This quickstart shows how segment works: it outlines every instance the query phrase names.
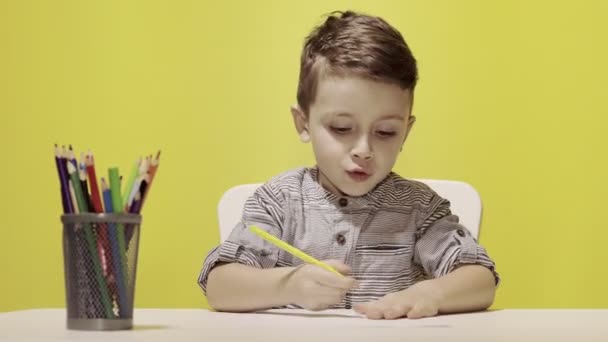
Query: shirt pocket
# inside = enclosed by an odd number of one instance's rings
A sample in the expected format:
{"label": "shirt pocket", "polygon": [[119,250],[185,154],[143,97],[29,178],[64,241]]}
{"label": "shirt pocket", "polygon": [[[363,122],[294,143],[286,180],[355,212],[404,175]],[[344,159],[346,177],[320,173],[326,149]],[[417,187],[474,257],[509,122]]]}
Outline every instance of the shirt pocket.
{"label": "shirt pocket", "polygon": [[355,253],[355,262],[357,270],[368,275],[375,275],[385,277],[397,277],[407,275],[408,271],[412,271],[414,250],[415,236],[412,232],[402,231],[403,232],[377,233],[367,233],[363,232],[359,234],[358,240]]}

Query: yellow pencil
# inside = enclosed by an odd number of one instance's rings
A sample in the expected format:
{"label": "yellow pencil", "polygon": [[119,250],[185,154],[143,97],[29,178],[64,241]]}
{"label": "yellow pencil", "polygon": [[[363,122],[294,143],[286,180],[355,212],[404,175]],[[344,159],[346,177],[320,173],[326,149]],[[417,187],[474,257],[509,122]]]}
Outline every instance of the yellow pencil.
{"label": "yellow pencil", "polygon": [[251,231],[270,243],[283,250],[297,257],[305,262],[324,268],[324,269],[337,274],[343,276],[342,274],[329,265],[313,257],[281,240],[272,235],[267,232],[256,226],[250,226],[249,228]]}

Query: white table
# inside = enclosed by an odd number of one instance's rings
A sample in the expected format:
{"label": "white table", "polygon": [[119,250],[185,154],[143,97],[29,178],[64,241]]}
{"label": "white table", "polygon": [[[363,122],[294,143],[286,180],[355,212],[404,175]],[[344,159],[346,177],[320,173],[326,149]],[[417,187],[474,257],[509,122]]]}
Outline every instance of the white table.
{"label": "white table", "polygon": [[486,342],[503,341],[525,342],[530,341],[608,341],[608,310],[501,310],[485,312],[442,316],[416,320],[375,321],[366,319],[349,310],[330,310],[316,313],[299,310],[272,310],[258,313],[242,314],[220,313],[199,309],[136,309],[134,316],[134,329],[126,331],[72,331],[66,329],[66,313],[64,309],[37,309],[0,313],[0,341],[171,341],[241,341],[245,342],[256,341],[266,342],[279,341],[298,342],[337,341],[358,342],[422,341],[463,342],[482,341]]}

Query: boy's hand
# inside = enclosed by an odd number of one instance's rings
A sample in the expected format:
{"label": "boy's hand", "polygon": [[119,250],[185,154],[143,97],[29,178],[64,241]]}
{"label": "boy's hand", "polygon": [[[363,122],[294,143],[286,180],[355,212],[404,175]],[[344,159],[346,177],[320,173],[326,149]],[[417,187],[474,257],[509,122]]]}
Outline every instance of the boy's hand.
{"label": "boy's hand", "polygon": [[438,314],[440,299],[440,290],[433,284],[432,280],[427,280],[416,284],[405,290],[388,294],[378,300],[366,303],[354,305],[353,309],[360,314],[364,315],[370,319],[395,319],[405,317],[412,319],[434,316]]}
{"label": "boy's hand", "polygon": [[[341,302],[347,292],[356,285],[356,281],[352,278],[335,274],[315,265],[307,264],[297,268],[286,281],[284,289],[286,295],[290,302],[308,310],[316,311],[325,309],[333,305]],[[325,262],[344,275],[350,274],[350,267],[338,261],[331,260]]]}

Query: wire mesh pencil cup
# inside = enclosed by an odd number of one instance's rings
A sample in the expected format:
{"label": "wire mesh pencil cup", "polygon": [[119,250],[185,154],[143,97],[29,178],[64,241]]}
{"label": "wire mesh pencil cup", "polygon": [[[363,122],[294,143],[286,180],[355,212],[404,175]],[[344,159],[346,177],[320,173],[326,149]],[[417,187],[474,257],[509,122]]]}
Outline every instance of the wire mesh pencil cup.
{"label": "wire mesh pencil cup", "polygon": [[81,213],[83,214],[62,214],[63,231],[64,272],[67,310],[67,328],[75,330],[119,330],[132,328],[133,309],[141,215],[124,213],[110,214]]}

